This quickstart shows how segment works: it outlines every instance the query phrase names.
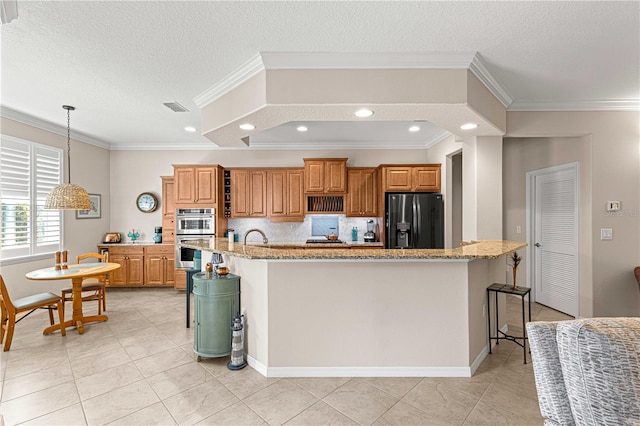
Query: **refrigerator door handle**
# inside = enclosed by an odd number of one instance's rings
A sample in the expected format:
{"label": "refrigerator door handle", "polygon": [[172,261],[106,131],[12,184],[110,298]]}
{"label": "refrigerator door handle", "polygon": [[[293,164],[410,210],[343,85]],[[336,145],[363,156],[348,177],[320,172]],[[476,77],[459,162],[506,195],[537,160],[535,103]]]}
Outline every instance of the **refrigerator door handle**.
{"label": "refrigerator door handle", "polygon": [[413,213],[413,220],[415,221],[414,230],[413,247],[418,249],[418,236],[422,234],[422,207],[420,204],[420,197],[414,194],[413,199],[414,210]]}
{"label": "refrigerator door handle", "polygon": [[420,228],[420,205],[418,197],[414,195],[412,204],[413,212],[412,236],[411,248],[416,248],[418,241],[418,234],[419,236],[421,231]]}

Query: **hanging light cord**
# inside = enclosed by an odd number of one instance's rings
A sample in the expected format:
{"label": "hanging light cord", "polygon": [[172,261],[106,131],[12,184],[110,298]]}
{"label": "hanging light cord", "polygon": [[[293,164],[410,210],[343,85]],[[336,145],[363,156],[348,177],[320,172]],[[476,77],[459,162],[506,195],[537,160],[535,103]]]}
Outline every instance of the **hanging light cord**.
{"label": "hanging light cord", "polygon": [[70,155],[70,112],[71,110],[75,110],[75,107],[67,105],[63,105],[63,108],[67,110],[67,153],[68,181],[69,185],[71,182],[71,178]]}

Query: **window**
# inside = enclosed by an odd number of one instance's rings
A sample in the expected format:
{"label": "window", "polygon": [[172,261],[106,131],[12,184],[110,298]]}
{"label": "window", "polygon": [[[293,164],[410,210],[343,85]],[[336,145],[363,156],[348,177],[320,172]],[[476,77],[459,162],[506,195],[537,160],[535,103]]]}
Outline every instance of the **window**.
{"label": "window", "polygon": [[44,210],[44,204],[51,189],[62,182],[62,151],[63,150],[3,135],[0,140],[0,202],[1,212],[0,235],[0,260],[15,259],[60,251],[62,236],[62,213],[57,210]]}

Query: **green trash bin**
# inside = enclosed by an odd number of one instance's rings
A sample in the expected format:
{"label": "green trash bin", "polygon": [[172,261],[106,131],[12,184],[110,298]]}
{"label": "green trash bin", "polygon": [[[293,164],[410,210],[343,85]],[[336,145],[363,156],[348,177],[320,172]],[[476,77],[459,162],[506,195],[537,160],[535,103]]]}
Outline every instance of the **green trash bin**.
{"label": "green trash bin", "polygon": [[194,351],[198,356],[196,360],[200,361],[202,357],[219,357],[231,354],[232,336],[231,326],[234,315],[239,314],[240,302],[240,277],[232,274],[221,276],[214,274],[207,278],[207,272],[200,272],[193,275],[194,311]]}

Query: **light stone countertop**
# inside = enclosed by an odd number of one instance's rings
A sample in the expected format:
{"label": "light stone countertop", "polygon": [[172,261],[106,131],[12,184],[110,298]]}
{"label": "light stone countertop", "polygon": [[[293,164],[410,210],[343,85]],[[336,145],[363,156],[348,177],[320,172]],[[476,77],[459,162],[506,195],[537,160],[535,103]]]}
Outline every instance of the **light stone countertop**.
{"label": "light stone countertop", "polygon": [[200,250],[204,250],[249,259],[274,259],[289,260],[298,259],[302,260],[311,259],[462,259],[472,260],[477,259],[494,259],[526,247],[526,243],[513,241],[495,240],[475,241],[470,244],[457,248],[449,249],[381,249],[381,243],[339,244],[314,244],[277,242],[266,245],[234,243],[230,249],[227,238],[216,238],[212,241],[205,239],[183,243],[184,247]]}

